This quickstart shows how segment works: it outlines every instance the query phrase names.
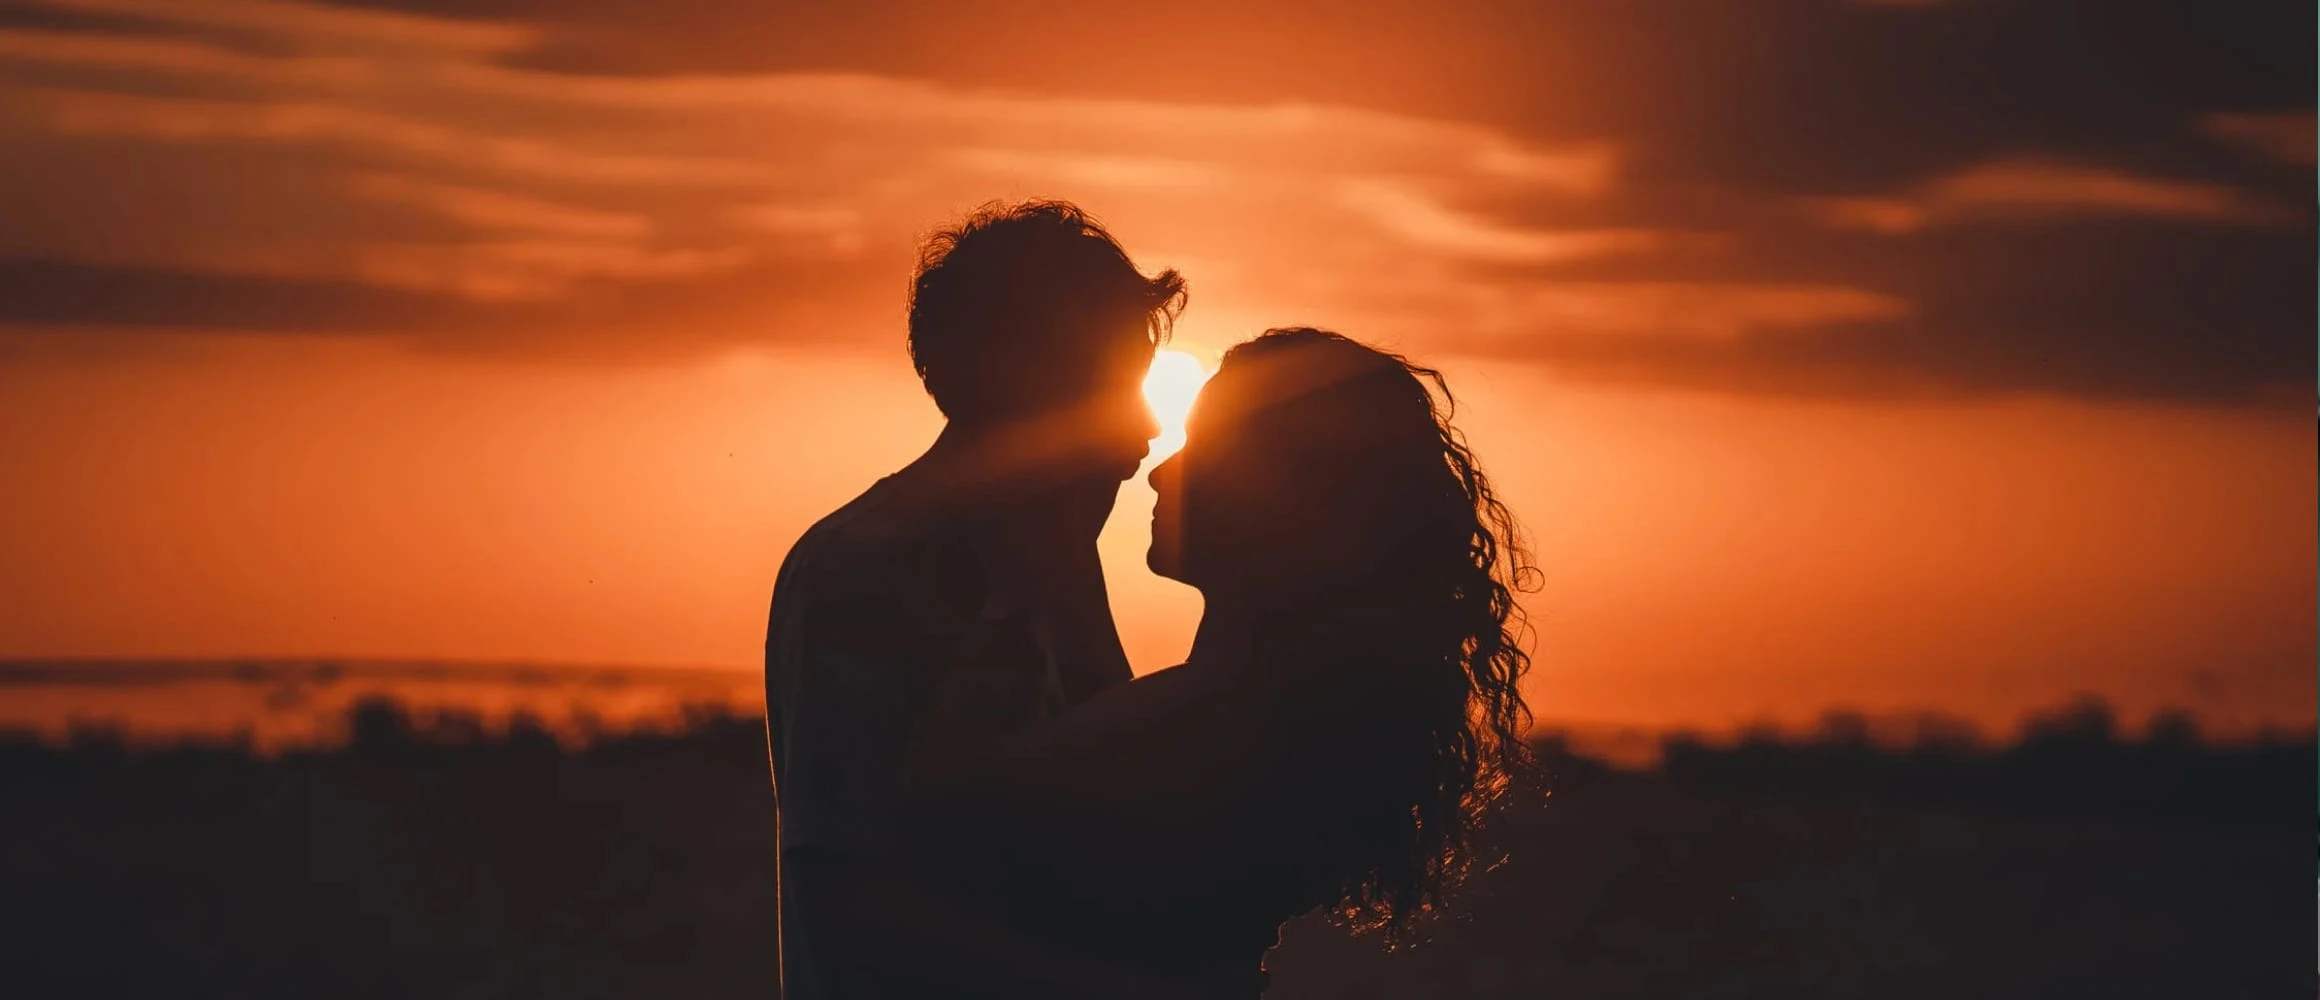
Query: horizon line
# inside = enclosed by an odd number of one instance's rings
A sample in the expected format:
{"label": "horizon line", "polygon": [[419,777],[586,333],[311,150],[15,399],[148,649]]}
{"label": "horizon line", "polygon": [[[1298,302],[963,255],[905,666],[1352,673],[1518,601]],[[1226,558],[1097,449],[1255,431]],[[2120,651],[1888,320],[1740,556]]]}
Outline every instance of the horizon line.
{"label": "horizon line", "polygon": [[624,682],[636,675],[728,681],[761,674],[757,668],[687,664],[645,664],[516,659],[467,659],[437,657],[262,656],[69,656],[65,657],[0,657],[0,688],[46,684],[105,686],[140,683],[228,680],[248,681],[313,679],[334,680],[343,675],[424,680],[495,680],[522,683]]}

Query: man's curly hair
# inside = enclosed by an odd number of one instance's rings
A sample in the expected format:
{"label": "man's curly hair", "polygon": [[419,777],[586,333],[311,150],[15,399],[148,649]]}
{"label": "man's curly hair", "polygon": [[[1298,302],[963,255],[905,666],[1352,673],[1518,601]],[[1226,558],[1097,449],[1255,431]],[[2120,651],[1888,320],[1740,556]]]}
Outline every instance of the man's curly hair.
{"label": "man's curly hair", "polygon": [[921,247],[909,298],[909,351],[924,386],[947,418],[968,422],[1003,420],[1067,403],[1087,389],[1087,374],[1124,351],[1149,351],[1167,338],[1186,298],[1185,280],[1173,269],[1146,278],[1103,225],[1074,204],[1053,200],[985,204],[954,226],[934,232]]}

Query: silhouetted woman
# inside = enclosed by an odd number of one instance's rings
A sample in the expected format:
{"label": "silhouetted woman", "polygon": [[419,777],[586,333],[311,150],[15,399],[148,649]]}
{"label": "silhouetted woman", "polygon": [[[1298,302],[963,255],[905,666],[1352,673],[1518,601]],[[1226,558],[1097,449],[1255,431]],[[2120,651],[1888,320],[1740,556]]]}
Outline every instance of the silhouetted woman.
{"label": "silhouetted woman", "polygon": [[1358,927],[1391,935],[1434,904],[1472,860],[1474,829],[1525,761],[1518,681],[1527,666],[1512,589],[1523,566],[1510,521],[1449,419],[1450,395],[1439,373],[1327,331],[1275,330],[1231,349],[1198,400],[1182,451],[1154,469],[1153,570],[1201,590],[1206,607],[1188,662],[1104,692],[997,752],[955,761],[921,788],[912,831],[921,881],[1059,948],[1162,978],[1224,983],[1223,994],[1261,992],[1263,956],[1284,920],[1325,906]]}

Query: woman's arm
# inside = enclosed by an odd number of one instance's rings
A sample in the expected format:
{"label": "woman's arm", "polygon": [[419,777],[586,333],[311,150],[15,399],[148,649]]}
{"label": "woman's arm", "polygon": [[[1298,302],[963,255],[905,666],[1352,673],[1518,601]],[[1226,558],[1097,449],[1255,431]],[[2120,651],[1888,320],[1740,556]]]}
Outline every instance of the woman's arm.
{"label": "woman's arm", "polygon": [[1333,670],[1323,677],[1273,664],[1263,673],[1201,663],[1169,668],[1106,691],[987,753],[952,759],[912,792],[912,833],[927,856],[988,860],[982,891],[1005,891],[1007,878],[1058,880],[1080,899],[1133,898],[1187,902],[1213,898],[1251,879],[1275,876],[1321,809],[1351,782],[1394,781],[1407,759],[1425,752],[1407,715],[1426,697],[1417,669],[1384,669],[1356,653],[1327,657]]}
{"label": "woman's arm", "polygon": [[1255,880],[1280,876],[1269,862],[1279,857],[1262,828],[1262,808],[1279,787],[1279,752],[1260,699],[1233,689],[1228,671],[1178,666],[1109,690],[997,750],[958,765],[914,794],[907,829],[918,878],[946,895],[1078,950],[1143,964],[1137,954],[1165,961],[1171,950],[1153,934],[1205,934],[1197,925],[1246,923],[1241,902]]}
{"label": "woman's arm", "polygon": [[1220,996],[1252,997],[1263,991],[1257,957],[1271,939],[1243,901],[1256,859],[1277,854],[1254,843],[1241,814],[1269,782],[1260,711],[1224,688],[1220,673],[1174,667],[1105,691],[1060,717],[917,788],[906,824],[912,878],[946,897],[1066,949],[1149,970],[1207,976]]}
{"label": "woman's arm", "polygon": [[953,759],[919,786],[919,804],[967,806],[983,811],[1025,811],[1031,814],[1069,814],[1074,825],[1180,828],[1201,825],[1263,793],[1278,778],[1277,747],[1262,694],[1241,686],[1231,671],[1181,665],[1102,691],[1060,716],[983,753]]}

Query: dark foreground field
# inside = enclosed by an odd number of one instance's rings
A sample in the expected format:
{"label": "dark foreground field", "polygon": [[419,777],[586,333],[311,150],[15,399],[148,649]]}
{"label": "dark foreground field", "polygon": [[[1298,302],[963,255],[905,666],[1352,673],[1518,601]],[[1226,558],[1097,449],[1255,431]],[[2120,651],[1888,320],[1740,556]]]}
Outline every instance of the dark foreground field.
{"label": "dark foreground field", "polygon": [[[2314,912],[2307,898],[2315,751],[2308,739],[2224,751],[2176,729],[2121,742],[2098,711],[2081,710],[2000,751],[1941,743],[1883,751],[1839,728],[1807,743],[1674,744],[1655,772],[1616,772],[1547,745],[1555,796],[1514,812],[1499,833],[1512,860],[1477,880],[1430,942],[1386,955],[1312,917],[1289,926],[1273,961],[1277,997],[1874,997],[2262,998],[2314,996]],[[135,748],[88,733],[61,747],[23,738],[0,742],[0,996],[770,998],[773,975],[772,808],[758,721],[703,713],[678,730],[607,737],[573,749],[528,726],[490,732],[457,717],[416,723],[390,704],[358,709],[346,747],[265,757],[234,747]]]}

